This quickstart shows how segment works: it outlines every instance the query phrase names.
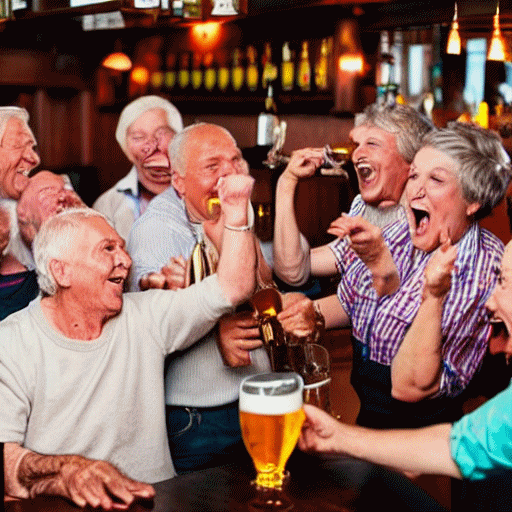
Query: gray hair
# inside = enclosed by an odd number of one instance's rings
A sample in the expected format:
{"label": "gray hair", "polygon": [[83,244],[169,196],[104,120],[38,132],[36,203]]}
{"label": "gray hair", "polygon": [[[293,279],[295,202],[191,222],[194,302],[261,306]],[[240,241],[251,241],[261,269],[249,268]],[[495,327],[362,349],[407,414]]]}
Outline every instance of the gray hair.
{"label": "gray hair", "polygon": [[379,105],[374,103],[367,106],[362,113],[356,114],[354,123],[355,127],[363,125],[370,126],[374,126],[395,135],[395,140],[398,151],[408,164],[412,162],[416,153],[420,147],[424,136],[434,129],[434,124],[424,115],[414,108],[409,106],[399,104],[391,105]]}
{"label": "gray hair", "polygon": [[46,220],[42,225],[33,242],[33,249],[39,287],[42,293],[47,296],[52,296],[56,294],[58,287],[49,266],[52,260],[61,260],[67,257],[73,249],[73,247],[76,242],[78,233],[82,227],[84,218],[99,217],[111,224],[105,216],[99,212],[90,208],[75,208],[73,209],[68,209]]}
{"label": "gray hair", "polygon": [[3,139],[8,121],[12,118],[17,118],[21,120],[26,126],[30,133],[32,133],[28,124],[29,120],[29,114],[27,110],[21,107],[11,106],[4,106],[0,108],[0,141]]}
{"label": "gray hair", "polygon": [[482,128],[476,125],[458,122],[450,122],[446,128],[436,130],[425,137],[422,147],[432,147],[446,154],[457,163],[460,182],[464,199],[471,203],[477,202],[481,205],[474,217],[477,220],[489,215],[494,207],[504,198],[508,185],[512,176],[511,160],[503,146],[499,135],[493,131]]}
{"label": "gray hair", "polygon": [[211,123],[199,122],[200,123],[195,123],[187,127],[180,132],[170,141],[168,151],[171,168],[181,176],[185,176],[188,155],[186,149],[190,135],[196,130],[205,127],[214,127],[223,131],[232,139],[235,145],[237,145],[236,141],[232,134],[225,128]]}
{"label": "gray hair", "polygon": [[161,109],[165,111],[170,128],[177,133],[183,129],[183,122],[181,114],[177,108],[170,102],[164,98],[154,95],[149,95],[140,97],[128,104],[121,113],[116,130],[115,135],[116,139],[125,154],[126,152],[126,136],[129,126],[147,111],[155,109]]}

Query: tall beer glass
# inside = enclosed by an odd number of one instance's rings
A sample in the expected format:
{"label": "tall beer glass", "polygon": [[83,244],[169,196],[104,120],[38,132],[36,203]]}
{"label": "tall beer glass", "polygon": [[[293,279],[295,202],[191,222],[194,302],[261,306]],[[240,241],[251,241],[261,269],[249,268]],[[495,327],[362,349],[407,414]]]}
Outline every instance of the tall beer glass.
{"label": "tall beer glass", "polygon": [[269,489],[281,489],[283,483],[285,466],[298,440],[305,417],[302,407],[303,399],[303,380],[298,374],[291,372],[279,373],[273,373],[254,375],[246,378],[241,382],[239,404],[242,435],[244,443],[251,457],[257,472],[255,483],[257,487]]}

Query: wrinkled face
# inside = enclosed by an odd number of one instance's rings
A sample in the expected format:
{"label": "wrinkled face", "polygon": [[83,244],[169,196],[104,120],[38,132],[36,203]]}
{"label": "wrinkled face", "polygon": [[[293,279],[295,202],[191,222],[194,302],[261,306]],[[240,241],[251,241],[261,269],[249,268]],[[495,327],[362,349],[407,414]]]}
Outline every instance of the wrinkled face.
{"label": "wrinkled face", "polygon": [[107,318],[117,315],[121,310],[123,302],[123,287],[131,265],[131,260],[125,249],[125,242],[118,234],[102,217],[92,217],[83,220],[83,227],[79,233],[72,254],[67,262],[68,280],[67,284],[68,290],[82,305],[83,310]]}
{"label": "wrinkled face", "polygon": [[67,208],[82,207],[85,205],[78,195],[67,185],[62,176],[57,175],[47,171],[41,171],[30,179],[18,202],[17,207],[19,225],[22,236],[29,245],[32,243],[33,239],[44,221]]}
{"label": "wrinkled face", "polygon": [[417,153],[411,166],[410,176],[406,186],[406,210],[414,246],[424,251],[429,252],[437,248],[443,240],[447,237],[454,243],[458,242],[468,228],[471,222],[471,216],[480,208],[477,203],[469,203],[462,197],[462,190],[458,176],[458,167],[455,161],[445,154],[433,148],[425,147]]}
{"label": "wrinkled face", "polygon": [[212,126],[204,126],[196,129],[189,137],[186,147],[187,154],[186,171],[184,177],[175,172],[173,176],[173,185],[177,191],[184,199],[190,219],[197,222],[212,219],[211,211],[208,210],[208,200],[217,196],[217,183],[219,178],[232,174],[248,174],[248,167],[240,150],[230,136],[218,127]]}
{"label": "wrinkled face", "polygon": [[168,155],[168,146],[175,133],[169,125],[166,112],[158,108],[147,111],[128,127],[126,137],[126,152],[129,159],[137,169],[139,182],[152,194],[156,195],[167,189],[171,182],[171,170]]}
{"label": "wrinkled face", "polygon": [[399,202],[408,176],[409,165],[397,150],[395,136],[391,133],[374,126],[362,125],[351,130],[349,135],[355,146],[352,157],[358,180],[359,190],[364,201],[369,204],[376,207],[390,206]]}
{"label": "wrinkled face", "polygon": [[28,176],[31,170],[35,168],[40,162],[39,155],[35,152],[36,142],[33,135],[27,125],[19,118],[13,116],[7,123],[5,132],[0,144],[0,197],[9,198],[17,200],[28,183]]}
{"label": "wrinkled face", "polygon": [[501,270],[498,282],[491,296],[487,301],[486,306],[491,313],[492,329],[491,336],[489,342],[489,351],[493,354],[504,352],[508,361],[512,355],[512,341],[510,334],[512,331],[512,244],[509,242],[506,247],[502,260]]}

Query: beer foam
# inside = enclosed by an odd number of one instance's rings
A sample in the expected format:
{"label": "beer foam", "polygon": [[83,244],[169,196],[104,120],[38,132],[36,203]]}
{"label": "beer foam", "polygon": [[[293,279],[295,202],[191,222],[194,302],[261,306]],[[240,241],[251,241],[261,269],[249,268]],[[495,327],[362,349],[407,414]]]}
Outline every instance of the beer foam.
{"label": "beer foam", "polygon": [[302,407],[303,401],[303,382],[301,377],[297,374],[291,373],[276,373],[262,374],[248,377],[242,381],[240,388],[239,407],[241,411],[257,414],[266,415],[281,415],[296,411]]}

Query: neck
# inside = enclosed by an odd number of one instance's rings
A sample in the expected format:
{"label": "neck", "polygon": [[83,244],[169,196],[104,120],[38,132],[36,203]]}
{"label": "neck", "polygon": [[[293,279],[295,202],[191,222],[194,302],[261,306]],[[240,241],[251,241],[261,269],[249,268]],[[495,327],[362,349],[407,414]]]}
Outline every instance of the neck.
{"label": "neck", "polygon": [[28,269],[24,265],[19,262],[11,253],[7,253],[5,256],[1,257],[0,262],[0,275],[10,275],[26,271]]}
{"label": "neck", "polygon": [[101,335],[103,327],[109,318],[104,313],[100,314],[86,310],[76,301],[62,293],[58,292],[55,296],[46,297],[41,300],[41,306],[46,317],[55,329],[67,337],[78,340],[88,341],[96,339]]}

